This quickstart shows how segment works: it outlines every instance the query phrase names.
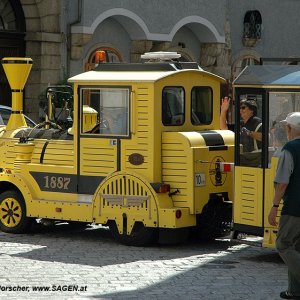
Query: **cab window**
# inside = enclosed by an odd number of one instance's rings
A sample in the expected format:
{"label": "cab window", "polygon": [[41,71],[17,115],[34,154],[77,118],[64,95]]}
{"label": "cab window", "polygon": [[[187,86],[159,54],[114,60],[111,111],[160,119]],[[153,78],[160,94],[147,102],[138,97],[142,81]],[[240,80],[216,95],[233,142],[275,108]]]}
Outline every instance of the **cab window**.
{"label": "cab window", "polygon": [[129,136],[129,102],[130,88],[81,88],[81,94],[80,92],[81,102],[81,133],[118,136]]}
{"label": "cab window", "polygon": [[213,96],[212,93],[212,89],[209,87],[193,87],[192,91],[191,92],[191,121],[193,125],[211,124],[212,120],[212,100]]}
{"label": "cab window", "polygon": [[176,126],[183,125],[185,120],[185,93],[183,88],[181,87],[166,87],[163,89],[162,96],[162,123],[166,126]]}

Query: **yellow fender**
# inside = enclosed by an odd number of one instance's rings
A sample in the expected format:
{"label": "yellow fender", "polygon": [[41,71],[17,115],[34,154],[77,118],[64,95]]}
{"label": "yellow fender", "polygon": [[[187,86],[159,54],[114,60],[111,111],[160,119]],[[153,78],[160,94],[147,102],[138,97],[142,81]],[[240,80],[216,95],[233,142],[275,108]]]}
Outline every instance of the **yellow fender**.
{"label": "yellow fender", "polygon": [[[0,185],[5,182],[9,183],[10,186],[13,185],[19,190],[23,197],[25,201],[27,213],[27,216],[31,216],[30,208],[30,204],[32,200],[32,195],[27,185],[20,176],[17,175],[12,173],[13,174],[5,173],[0,173]],[[10,190],[9,186],[7,189],[1,189],[1,192],[4,192]]]}
{"label": "yellow fender", "polygon": [[147,227],[158,227],[158,199],[155,191],[146,179],[137,174],[129,172],[115,172],[110,175],[101,183],[96,191],[93,201],[94,205],[93,210],[93,219],[95,223],[100,223],[105,224],[109,221],[115,221],[120,234],[124,233],[130,235],[135,222],[142,222]]}

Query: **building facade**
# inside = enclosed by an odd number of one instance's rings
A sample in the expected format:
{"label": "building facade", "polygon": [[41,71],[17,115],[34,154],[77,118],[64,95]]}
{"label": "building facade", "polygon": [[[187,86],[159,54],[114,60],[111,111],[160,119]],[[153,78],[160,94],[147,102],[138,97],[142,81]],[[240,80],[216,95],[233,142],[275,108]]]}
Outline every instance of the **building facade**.
{"label": "building facade", "polygon": [[[125,1],[119,0],[110,1],[92,0],[0,0],[0,58],[7,56],[28,56],[34,60],[33,68],[26,86],[24,106],[24,111],[37,121],[39,114],[38,104],[42,93],[48,85],[64,81],[69,77],[94,67],[95,50],[102,49],[107,51],[110,62],[139,62],[141,54],[151,51],[178,51],[182,56],[182,60],[196,61],[205,69],[226,78],[230,83],[246,64],[259,63],[259,58],[290,58],[288,62],[280,63],[296,63],[299,56],[300,21],[297,15],[300,8],[300,1],[296,0],[251,0],[180,0],[129,0]],[[10,105],[10,91],[1,66],[0,69],[0,103]]]}

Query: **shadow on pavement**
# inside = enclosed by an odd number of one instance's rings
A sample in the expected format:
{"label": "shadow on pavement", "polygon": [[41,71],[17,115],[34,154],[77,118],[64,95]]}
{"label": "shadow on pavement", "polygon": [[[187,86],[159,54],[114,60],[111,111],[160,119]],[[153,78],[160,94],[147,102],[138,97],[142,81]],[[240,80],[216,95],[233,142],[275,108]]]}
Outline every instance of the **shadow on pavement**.
{"label": "shadow on pavement", "polygon": [[[144,247],[131,247],[122,245],[113,240],[108,227],[91,227],[84,230],[75,230],[67,224],[63,224],[50,227],[44,226],[37,224],[30,234],[10,234],[0,233],[1,242],[24,244],[28,244],[28,251],[24,250],[23,244],[21,252],[12,254],[12,256],[18,256],[30,259],[45,261],[56,261],[82,265],[101,266],[132,262],[143,259],[150,260],[160,260],[171,259],[196,255],[211,254],[220,251],[230,251],[229,248],[239,243],[225,239],[207,242],[201,241],[190,240],[183,244],[171,245],[155,245]],[[269,252],[264,255],[251,256],[243,258],[249,260],[259,260],[273,262],[280,259],[275,252]],[[225,268],[233,267],[227,262]],[[35,249],[31,249],[29,245],[33,245]]]}
{"label": "shadow on pavement", "polygon": [[17,249],[18,245],[13,246],[16,251],[9,255],[14,256],[43,261],[55,261],[67,263],[83,265],[100,266],[112,265],[132,262],[143,259],[148,260],[165,260],[202,254],[209,254],[221,251],[225,251],[231,246],[236,244],[235,242],[218,240],[209,242],[203,242],[190,240],[183,244],[171,245],[155,245],[144,247],[131,247],[122,245],[113,240],[111,236],[108,228],[104,227],[97,228],[93,227],[82,230],[74,230],[67,224],[63,224],[52,227],[41,226],[36,226],[30,234],[12,234],[0,233],[1,242],[16,244],[22,244],[18,253]]}
{"label": "shadow on pavement", "polygon": [[[107,227],[93,227],[82,230],[74,230],[66,224],[50,227],[38,226],[29,234],[19,234],[19,235],[0,233],[0,239],[3,244],[0,253],[5,247],[5,253],[13,257],[19,257],[37,261],[58,262],[87,266],[100,267],[120,264],[121,269],[123,264],[135,262],[152,265],[153,262],[162,260],[172,268],[173,259],[186,259],[186,264],[175,265],[170,277],[166,275],[166,279],[158,281],[154,277],[152,284],[147,278],[142,285],[135,284],[132,288],[127,285],[125,289],[110,293],[93,293],[93,295],[86,295],[83,299],[162,299],[161,295],[165,295],[165,299],[195,299],[196,294],[198,299],[249,299],[249,294],[254,297],[250,299],[271,299],[265,296],[271,289],[263,282],[261,283],[255,276],[259,270],[255,267],[250,273],[245,271],[254,261],[264,265],[264,276],[273,284],[278,275],[274,270],[274,263],[278,264],[280,259],[275,251],[268,249],[263,249],[245,245],[239,246],[238,242],[227,240],[217,240],[210,242],[202,242],[191,240],[184,244],[167,246],[155,245],[148,247],[130,247],[119,244],[112,239]],[[189,261],[199,261],[194,267]],[[232,279],[235,283],[235,288],[232,287]],[[260,298],[256,293],[263,293]],[[249,283],[251,276],[255,279]],[[101,286],[101,279],[99,279],[99,286]]]}

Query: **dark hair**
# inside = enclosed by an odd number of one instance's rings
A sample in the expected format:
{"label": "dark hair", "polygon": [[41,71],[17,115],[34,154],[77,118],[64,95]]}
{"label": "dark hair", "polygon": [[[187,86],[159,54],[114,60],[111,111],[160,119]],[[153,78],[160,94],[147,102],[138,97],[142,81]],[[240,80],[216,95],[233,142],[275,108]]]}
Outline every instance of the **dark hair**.
{"label": "dark hair", "polygon": [[257,104],[255,100],[250,100],[244,99],[240,101],[240,106],[242,105],[246,105],[249,109],[253,111],[253,116],[256,116],[257,114]]}

